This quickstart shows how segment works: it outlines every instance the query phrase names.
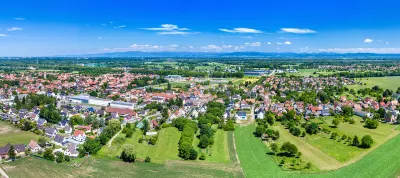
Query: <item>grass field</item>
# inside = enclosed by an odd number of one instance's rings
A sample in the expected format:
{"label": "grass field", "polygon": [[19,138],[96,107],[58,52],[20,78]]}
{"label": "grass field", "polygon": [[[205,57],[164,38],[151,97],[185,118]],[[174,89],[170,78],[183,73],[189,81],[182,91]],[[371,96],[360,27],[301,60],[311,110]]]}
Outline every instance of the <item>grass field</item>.
{"label": "grass field", "polygon": [[218,129],[214,137],[214,144],[211,148],[211,156],[209,156],[207,157],[206,161],[213,162],[225,163],[229,163],[229,154],[227,138],[227,132],[223,131],[225,130]]}
{"label": "grass field", "polygon": [[[363,84],[361,85],[352,85],[348,86],[348,88],[353,89],[358,89],[356,90],[363,88],[371,88],[374,86],[378,86],[385,89],[390,89],[396,91],[399,86],[400,88],[400,76],[394,76],[392,77],[380,77],[362,78],[357,78],[356,81],[358,82],[362,82]],[[366,85],[364,85],[365,82]]]}
{"label": "grass field", "polygon": [[217,168],[210,168],[203,165],[199,165],[195,166],[191,165],[187,165],[181,162],[176,162],[169,164],[165,164],[145,163],[139,162],[131,164],[113,160],[107,159],[90,158],[88,162],[83,164],[80,168],[76,168],[64,163],[60,164],[53,162],[36,158],[30,157],[5,164],[1,166],[8,176],[14,178],[26,178],[24,177],[39,178],[78,177],[144,177],[142,178],[151,177],[151,178],[158,177],[221,177],[226,178],[231,177],[235,177],[235,173],[234,173]]}
{"label": "grass field", "polygon": [[400,158],[400,149],[393,149],[400,144],[400,136],[397,136],[387,142],[364,157],[359,161],[337,170],[327,172],[310,174],[284,171],[276,164],[274,159],[270,155],[266,154],[269,150],[259,139],[253,136],[253,132],[255,131],[255,125],[236,127],[235,132],[235,139],[237,151],[241,165],[246,177],[256,178],[273,177],[315,177],[319,178],[332,177],[375,178],[376,177],[397,177],[400,172],[400,165],[397,163]]}
{"label": "grass field", "polygon": [[280,134],[280,137],[279,142],[284,142],[288,141],[294,144],[298,147],[300,152],[302,152],[302,157],[305,161],[310,162],[321,170],[329,170],[336,169],[341,166],[340,162],[333,158],[327,154],[309,143],[302,138],[298,137],[295,137],[290,134],[288,130],[280,126],[276,126],[278,127],[273,128],[279,130]]}
{"label": "grass field", "polygon": [[[312,76],[318,76],[320,74],[325,75],[332,74],[335,72],[330,72],[320,71],[317,69],[299,69],[298,72],[299,73],[295,73],[292,75],[299,76],[307,77]],[[291,75],[293,74],[289,74],[287,75]],[[316,72],[316,74],[313,73]]]}
{"label": "grass field", "polygon": [[[181,160],[178,156],[178,144],[180,137],[180,133],[175,127],[166,128],[161,130],[159,134],[157,144],[154,146],[149,145],[146,143],[138,143],[138,139],[142,137],[141,132],[137,131],[133,134],[132,138],[127,138],[124,144],[133,145],[138,158],[144,160],[148,155],[152,160],[152,162],[160,163],[164,163],[168,160]],[[118,145],[114,142],[110,148],[106,146],[101,149],[96,157],[107,158],[115,159],[122,151],[122,145]],[[118,137],[125,137],[125,134],[121,133]]]}
{"label": "grass field", "polygon": [[31,132],[23,131],[8,123],[1,121],[0,122],[0,147],[3,146],[4,146],[8,143],[15,144],[29,144],[30,140],[34,140],[37,141],[40,136],[37,135]]}
{"label": "grass field", "polygon": [[345,135],[352,137],[356,135],[361,139],[365,135],[370,135],[374,139],[375,143],[372,148],[368,149],[362,149],[350,146],[349,146],[343,141],[339,142],[331,139],[329,134],[322,133],[315,135],[307,135],[306,138],[307,142],[308,142],[337,160],[343,163],[358,157],[364,153],[370,151],[386,141],[398,133],[398,131],[395,131],[396,126],[388,124],[380,124],[377,129],[368,129],[363,127],[364,123],[361,123],[362,118],[355,116],[352,118],[356,121],[355,124],[342,123],[336,128],[331,127],[333,118],[329,117],[322,119],[325,123],[321,125],[321,126],[339,134],[340,136]]}

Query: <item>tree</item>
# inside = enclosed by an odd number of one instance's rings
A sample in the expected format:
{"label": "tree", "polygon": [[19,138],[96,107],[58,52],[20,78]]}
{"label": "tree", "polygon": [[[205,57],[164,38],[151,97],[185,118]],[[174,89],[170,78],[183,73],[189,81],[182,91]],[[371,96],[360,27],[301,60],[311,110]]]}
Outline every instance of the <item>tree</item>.
{"label": "tree", "polygon": [[334,118],[336,119],[333,119],[332,123],[335,127],[339,127],[338,126],[341,122],[342,121],[338,118]]}
{"label": "tree", "polygon": [[47,148],[44,153],[43,156],[44,158],[49,160],[54,161],[54,157],[55,159],[53,152],[52,154],[52,150],[49,148]]}
{"label": "tree", "polygon": [[264,125],[258,125],[256,128],[256,129],[255,133],[254,133],[256,137],[261,137],[264,132],[265,132],[265,128]]}
{"label": "tree", "polygon": [[361,144],[360,147],[365,148],[370,148],[374,142],[371,136],[370,135],[367,135],[363,136],[361,140]]}
{"label": "tree", "polygon": [[190,151],[190,155],[189,159],[192,160],[196,160],[198,155],[198,154],[196,150],[192,148]]}
{"label": "tree", "polygon": [[140,129],[143,131],[143,135],[147,135],[145,134],[150,130],[150,126],[149,122],[145,119],[143,122],[143,127]]}
{"label": "tree", "polygon": [[274,153],[275,155],[278,151],[278,145],[276,143],[272,143],[271,145],[271,149]]}
{"label": "tree", "polygon": [[62,152],[56,152],[56,162],[59,163],[63,162],[64,160],[64,156]]}
{"label": "tree", "polygon": [[66,162],[70,162],[70,157],[66,155],[64,155],[64,159]]}
{"label": "tree", "polygon": [[14,152],[16,152],[13,145],[11,145],[7,155],[8,155],[9,159],[14,160],[16,157],[16,153]]}
{"label": "tree", "polygon": [[225,127],[224,128],[225,131],[234,131],[235,130],[235,126],[233,120],[228,120],[226,123]]}
{"label": "tree", "polygon": [[300,137],[301,131],[299,128],[293,126],[293,128],[292,126],[289,130],[291,134],[298,137],[299,135]]}
{"label": "tree", "polygon": [[206,155],[203,153],[202,152],[199,158],[201,160],[205,160],[206,159]]}
{"label": "tree", "polygon": [[41,109],[40,116],[41,117],[45,119],[46,119],[47,122],[55,124],[62,120],[61,116],[59,111],[54,104],[50,104],[46,107]]}
{"label": "tree", "polygon": [[209,143],[209,137],[206,135],[202,135],[200,138],[200,143],[199,141],[198,147],[203,148],[203,149],[208,147]]}
{"label": "tree", "polygon": [[130,145],[126,145],[123,149],[122,154],[121,152],[120,158],[125,162],[127,162],[132,163],[136,161],[136,153],[134,152],[134,148]]}
{"label": "tree", "polygon": [[126,136],[127,138],[131,138],[133,134],[133,131],[130,129],[128,129],[127,133],[126,131]]}
{"label": "tree", "polygon": [[357,136],[354,136],[352,143],[352,146],[354,146],[358,147],[360,144],[360,142]]}
{"label": "tree", "polygon": [[342,109],[343,115],[348,116],[352,116],[353,114],[353,109],[349,106],[344,106],[340,109]]}
{"label": "tree", "polygon": [[301,135],[301,137],[305,137],[306,136],[306,132],[304,130]]}
{"label": "tree", "polygon": [[298,150],[298,148],[293,144],[289,142],[286,142],[282,145],[281,150],[281,151],[285,152],[291,156],[295,156],[293,155],[297,154]]}
{"label": "tree", "polygon": [[367,119],[365,123],[364,127],[371,129],[376,129],[378,127],[379,123],[379,121],[370,119]]}
{"label": "tree", "polygon": [[306,132],[310,134],[315,134],[319,132],[319,128],[317,123],[311,122],[313,123],[307,124],[306,128]]}
{"label": "tree", "polygon": [[40,137],[38,140],[38,145],[43,148],[45,148],[46,147],[47,139],[46,137]]}
{"label": "tree", "polygon": [[84,123],[84,121],[82,117],[78,115],[75,115],[71,117],[70,120],[70,124],[71,126],[78,125],[83,125]]}
{"label": "tree", "polygon": [[102,146],[99,140],[97,139],[92,139],[88,138],[84,144],[83,145],[83,146],[86,151],[87,152],[91,154],[95,154],[100,150]]}
{"label": "tree", "polygon": [[172,88],[170,82],[168,82],[167,86],[167,90],[171,90]]}

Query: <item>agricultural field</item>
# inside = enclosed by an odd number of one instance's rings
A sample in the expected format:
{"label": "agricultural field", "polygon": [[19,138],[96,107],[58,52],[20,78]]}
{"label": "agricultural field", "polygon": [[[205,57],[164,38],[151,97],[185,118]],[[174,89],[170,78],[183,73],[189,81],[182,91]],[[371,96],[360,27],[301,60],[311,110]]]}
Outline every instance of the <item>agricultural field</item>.
{"label": "agricultural field", "polygon": [[35,140],[37,141],[40,136],[37,135],[31,132],[25,131],[23,131],[8,123],[1,121],[0,122],[0,148],[8,143],[15,144],[29,144],[30,140]]}
{"label": "agricultural field", "polygon": [[272,156],[267,154],[269,151],[267,146],[259,139],[253,135],[256,126],[254,125],[242,126],[237,126],[235,130],[235,136],[236,148],[242,169],[246,177],[256,178],[271,177],[314,177],[318,178],[333,177],[354,177],[359,178],[388,177],[397,177],[400,172],[400,167],[397,163],[400,158],[400,149],[392,149],[400,144],[400,137],[399,135],[388,141],[381,146],[374,150],[358,161],[345,167],[339,169],[326,172],[316,173],[308,174],[310,173],[304,173],[287,171],[283,171],[276,163]]}
{"label": "agricultural field", "polygon": [[243,78],[237,79],[232,80],[232,81],[234,85],[238,85],[246,82],[247,81],[252,83],[258,81],[259,79],[258,77],[252,76],[244,76]]}
{"label": "agricultural field", "polygon": [[394,91],[396,91],[399,86],[400,88],[400,76],[393,76],[391,77],[380,77],[362,78],[356,78],[355,81],[364,83],[361,85],[352,85],[348,86],[348,88],[357,90],[363,88],[371,88],[374,86],[378,86],[381,88],[386,89],[390,89]]}
{"label": "agricultural field", "polygon": [[29,157],[20,160],[1,165],[2,169],[7,173],[9,177],[16,178],[22,178],[26,177],[37,178],[80,177],[144,177],[142,178],[151,177],[176,177],[188,177],[188,175],[195,177],[223,177],[221,178],[235,177],[236,173],[231,170],[225,170],[222,166],[212,165],[199,165],[185,164],[186,162],[179,161],[179,162],[169,162],[165,164],[147,163],[140,162],[132,163],[127,163],[117,160],[94,158],[90,158],[80,167],[74,167],[66,163],[61,163],[61,164],[33,157]]}
{"label": "agricultural field", "polygon": [[[178,156],[178,144],[180,137],[180,133],[177,129],[173,127],[169,127],[161,130],[159,134],[157,143],[155,146],[149,145],[145,142],[141,143],[138,143],[139,138],[143,137],[140,130],[136,130],[131,138],[126,138],[124,143],[116,143],[118,139],[114,139],[111,147],[105,146],[99,151],[96,157],[116,159],[122,151],[122,146],[125,144],[133,145],[134,148],[137,154],[138,159],[144,160],[148,155],[152,160],[152,162],[159,163],[164,163],[168,160],[181,160]],[[121,137],[125,138],[125,133],[121,133],[116,137]]]}
{"label": "agricultural field", "polygon": [[[300,69],[299,68],[298,73],[291,74],[287,74],[290,75],[301,76],[305,77],[314,76],[318,76],[319,74],[326,75],[330,74],[334,74],[334,72],[320,71],[317,69]],[[313,73],[316,72],[316,74]]]}

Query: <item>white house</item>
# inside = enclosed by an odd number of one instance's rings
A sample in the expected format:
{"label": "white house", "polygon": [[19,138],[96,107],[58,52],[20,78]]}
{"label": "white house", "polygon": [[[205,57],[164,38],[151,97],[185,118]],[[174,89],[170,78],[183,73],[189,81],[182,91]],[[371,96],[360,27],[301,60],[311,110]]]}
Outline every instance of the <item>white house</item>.
{"label": "white house", "polygon": [[72,138],[77,141],[81,142],[85,142],[86,140],[86,135],[84,131],[80,130],[75,130],[73,135]]}
{"label": "white house", "polygon": [[246,120],[247,119],[247,115],[245,111],[240,111],[236,113],[235,118],[239,120]]}
{"label": "white house", "polygon": [[78,157],[79,153],[76,149],[76,146],[72,144],[70,146],[69,145],[65,151],[64,149],[64,155],[72,157]]}

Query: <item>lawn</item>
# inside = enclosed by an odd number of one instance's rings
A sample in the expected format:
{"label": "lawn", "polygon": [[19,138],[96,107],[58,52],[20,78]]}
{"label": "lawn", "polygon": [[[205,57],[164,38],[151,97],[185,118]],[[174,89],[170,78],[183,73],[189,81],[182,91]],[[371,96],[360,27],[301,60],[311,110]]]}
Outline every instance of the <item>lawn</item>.
{"label": "lawn", "polygon": [[393,76],[391,77],[380,77],[362,78],[357,78],[356,80],[357,82],[361,82],[364,84],[360,85],[349,85],[348,88],[357,90],[363,88],[371,88],[374,86],[378,86],[385,89],[390,89],[394,91],[396,91],[399,86],[400,88],[400,76]]}
{"label": "lawn", "polygon": [[23,131],[16,127],[8,123],[1,121],[0,122],[0,148],[8,143],[15,144],[29,144],[30,140],[34,140],[37,141],[40,136],[37,135],[31,132],[25,131]]}
{"label": "lawn", "polygon": [[9,177],[18,178],[26,178],[24,177],[39,178],[78,177],[142,177],[144,178],[149,177],[151,178],[158,177],[221,177],[226,178],[231,177],[235,177],[235,173],[230,172],[222,169],[209,167],[201,165],[195,166],[191,165],[187,165],[181,162],[177,162],[173,164],[162,164],[138,162],[129,164],[124,162],[107,159],[95,158],[89,158],[89,161],[78,168],[73,167],[68,164],[64,163],[61,164],[33,157],[27,158],[1,165],[3,169],[8,175]]}
{"label": "lawn", "polygon": [[[180,137],[180,133],[177,129],[173,127],[169,127],[161,130],[159,134],[157,143],[155,146],[149,145],[144,142],[139,144],[138,141],[142,136],[140,131],[138,130],[133,134],[132,138],[127,138],[124,144],[133,145],[136,152],[138,158],[144,160],[148,155],[152,160],[153,162],[160,163],[164,163],[168,160],[181,160],[178,156],[178,144]],[[109,158],[113,159],[120,155],[122,151],[122,145],[119,145],[113,142],[111,147],[104,146],[98,153],[97,157],[105,158]],[[121,133],[118,137],[125,137],[125,134]]]}
{"label": "lawn", "polygon": [[310,174],[304,173],[284,171],[278,166],[272,156],[266,154],[269,150],[258,138],[254,137],[253,133],[255,130],[255,125],[250,125],[248,126],[244,126],[236,127],[235,132],[236,149],[238,154],[241,166],[247,178],[248,177],[254,178],[261,177],[259,178],[270,177],[306,177],[348,177],[359,178],[388,177],[397,177],[400,172],[400,164],[397,163],[400,158],[400,149],[395,149],[400,143],[400,137],[399,135],[390,140],[367,155],[357,162],[337,170],[327,172]]}

